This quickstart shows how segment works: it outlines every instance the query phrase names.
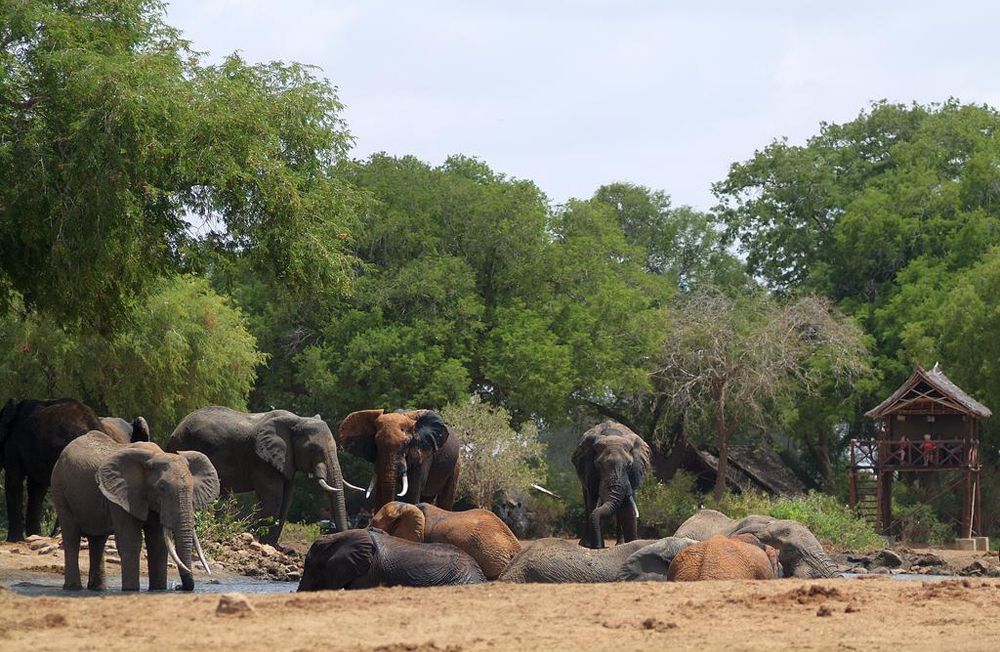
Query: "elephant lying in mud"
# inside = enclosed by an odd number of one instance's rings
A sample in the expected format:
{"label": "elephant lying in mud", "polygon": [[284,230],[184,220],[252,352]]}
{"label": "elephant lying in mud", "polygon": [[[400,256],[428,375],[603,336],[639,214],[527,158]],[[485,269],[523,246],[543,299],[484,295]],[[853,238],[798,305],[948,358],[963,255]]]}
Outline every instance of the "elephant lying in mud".
{"label": "elephant lying in mud", "polygon": [[708,580],[773,579],[781,576],[781,568],[776,550],[772,547],[761,543],[751,535],[738,535],[731,537],[716,535],[704,541],[694,543],[679,551],[669,565],[666,580],[671,581],[693,581]]}
{"label": "elephant lying in mud", "polygon": [[685,548],[698,542],[692,539],[673,537],[667,537],[636,550],[625,560],[617,577],[617,581],[666,581],[668,568],[676,555]]}
{"label": "elephant lying in mud", "polygon": [[481,569],[470,556],[450,544],[418,543],[392,536],[378,529],[357,529],[324,536],[313,543],[306,556],[303,573],[297,591],[307,591],[372,588],[378,586],[400,586],[419,587],[483,583],[487,581]]}
{"label": "elephant lying in mud", "polygon": [[505,523],[489,510],[475,509],[457,512],[451,512],[427,503],[410,504],[397,501],[393,501],[381,508],[372,519],[371,526],[384,531],[394,536],[417,542],[452,544],[473,557],[489,580],[496,579],[521,549],[520,543]]}
{"label": "elephant lying in mud", "polygon": [[717,535],[729,536],[747,534],[755,536],[760,542],[776,549],[785,577],[812,578],[824,578],[837,576],[837,566],[825,552],[816,537],[803,525],[797,521],[776,519],[769,516],[751,515],[739,520],[732,519],[715,510],[701,510],[682,524],[675,533],[674,537],[682,537],[703,541]]}
{"label": "elephant lying in mud", "polygon": [[521,553],[516,556],[500,576],[498,580],[519,583],[595,583],[616,581],[627,558],[638,550],[656,542],[655,540],[637,540],[608,548],[591,549],[580,546],[573,542],[556,538],[547,538],[531,542],[525,542]]}

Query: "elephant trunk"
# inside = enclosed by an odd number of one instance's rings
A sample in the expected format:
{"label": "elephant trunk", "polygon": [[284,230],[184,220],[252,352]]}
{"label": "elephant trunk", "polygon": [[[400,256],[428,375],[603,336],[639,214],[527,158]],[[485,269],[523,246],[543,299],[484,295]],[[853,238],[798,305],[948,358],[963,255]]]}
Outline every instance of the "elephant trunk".
{"label": "elephant trunk", "polygon": [[183,590],[191,592],[194,588],[192,557],[194,550],[195,531],[194,520],[194,512],[191,491],[184,491],[179,494],[177,512],[168,516],[169,521],[164,523],[173,533],[173,542],[176,547],[175,554]]}
{"label": "elephant trunk", "polygon": [[372,510],[375,514],[382,506],[396,499],[397,487],[397,482],[399,478],[398,466],[396,462],[395,451],[391,451],[376,462],[375,498]]}
{"label": "elephant trunk", "polygon": [[604,548],[604,543],[601,534],[601,519],[615,515],[624,507],[631,509],[631,487],[626,477],[612,477],[601,485],[600,492],[601,502],[595,507],[590,517],[590,529],[591,541],[595,547]]}
{"label": "elephant trunk", "polygon": [[326,451],[326,461],[317,465],[316,474],[318,478],[323,479],[333,488],[339,490],[329,493],[331,513],[338,532],[342,532],[349,528],[345,501],[343,477],[336,454],[331,451]]}

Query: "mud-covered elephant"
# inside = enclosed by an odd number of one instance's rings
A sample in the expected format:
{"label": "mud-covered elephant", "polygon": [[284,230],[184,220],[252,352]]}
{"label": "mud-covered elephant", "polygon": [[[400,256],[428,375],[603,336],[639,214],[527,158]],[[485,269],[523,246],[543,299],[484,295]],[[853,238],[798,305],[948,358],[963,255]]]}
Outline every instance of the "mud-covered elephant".
{"label": "mud-covered elephant", "polygon": [[418,543],[390,535],[377,528],[351,530],[321,537],[313,543],[307,554],[298,590],[305,591],[370,588],[377,586],[400,586],[419,587],[481,583],[487,581],[482,571],[470,556],[450,544],[430,543]]}
{"label": "mud-covered elephant", "polygon": [[147,553],[150,590],[166,590],[167,554],[171,555],[179,569],[183,590],[193,590],[192,555],[196,551],[206,571],[209,567],[195,532],[195,511],[211,504],[219,496],[219,479],[209,459],[199,452],[164,453],[155,443],[147,442],[123,445],[101,431],[91,431],[69,443],[56,463],[52,476],[52,497],[62,527],[65,556],[64,589],[81,589],[79,562],[80,538],[88,537],[90,561],[87,589],[98,590],[105,588],[104,547],[108,536],[114,533],[121,562],[123,591],[138,590],[141,550],[144,537]]}
{"label": "mud-covered elephant", "polygon": [[618,526],[618,543],[636,540],[639,512],[633,497],[650,465],[650,447],[637,435],[625,426],[612,421],[607,421],[593,427],[583,434],[572,456],[572,461],[583,489],[585,512],[584,535],[579,544],[591,548],[602,548],[604,544],[601,528],[601,519],[614,515]]}
{"label": "mud-covered elephant", "polygon": [[778,578],[782,575],[777,552],[773,547],[759,543],[752,535],[739,535],[732,537],[716,535],[705,540],[691,544],[678,552],[668,567],[667,581],[739,580],[744,579],[757,580]]}
{"label": "mud-covered elephant", "polygon": [[303,417],[284,410],[275,410],[263,413],[244,413],[224,407],[213,406],[197,410],[184,418],[171,435],[167,448],[171,452],[193,450],[207,455],[217,470],[222,490],[236,493],[255,492],[260,504],[261,518],[272,522],[260,539],[267,543],[277,543],[291,503],[293,479],[297,471],[316,478],[320,486],[329,493],[332,520],[339,531],[347,530],[348,524],[343,490],[345,485],[364,491],[344,482],[337,455],[337,445],[329,427],[319,416]]}
{"label": "mud-covered elephant", "polygon": [[596,583],[617,581],[625,561],[634,552],[656,541],[654,540],[637,540],[608,548],[596,549],[585,548],[565,539],[547,538],[522,543],[522,550],[510,563],[498,579],[502,581],[521,583]]}
{"label": "mud-covered elephant", "polygon": [[692,539],[672,537],[666,537],[639,549],[632,553],[624,562],[617,578],[618,581],[667,581],[667,572],[671,562],[680,551],[697,542]]}
{"label": "mud-covered elephant", "polygon": [[141,416],[136,418],[131,422],[119,417],[100,417],[103,431],[109,434],[118,441],[135,443],[137,442],[150,441],[150,435],[148,425],[145,419]]}
{"label": "mud-covered elephant", "polygon": [[[0,412],[0,457],[5,473],[5,489],[8,520],[7,541],[18,541],[28,535],[41,534],[41,519],[45,495],[48,489],[53,468],[60,454],[69,442],[91,430],[105,430],[105,426],[91,408],[74,399],[64,398],[48,400],[9,400]],[[129,443],[129,437],[116,431],[109,431],[120,443]],[[24,510],[24,487],[27,483],[27,506]]]}
{"label": "mud-covered elephant", "polygon": [[521,549],[521,545],[508,526],[498,517],[490,511],[482,509],[473,509],[457,512],[447,511],[426,503],[411,504],[394,501],[382,507],[372,519],[371,526],[382,530],[394,536],[417,542],[440,543],[449,543],[469,554],[482,569],[487,579],[496,579]]}
{"label": "mud-covered elephant", "polygon": [[337,443],[345,450],[374,464],[374,473],[368,492],[375,492],[371,510],[374,514],[386,504],[398,498],[407,503],[427,502],[449,510],[454,503],[460,469],[460,440],[435,411],[426,410],[386,412],[380,409],[353,412],[342,421],[337,432]]}
{"label": "mud-covered elephant", "polygon": [[761,542],[778,550],[779,558],[785,577],[812,578],[823,578],[836,576],[838,572],[837,566],[825,552],[821,544],[809,529],[797,521],[780,519],[761,515],[751,515],[739,520],[732,519],[718,511],[705,509],[698,512],[682,524],[675,533],[675,537],[685,537],[701,541],[718,534],[725,536],[748,534],[755,536]]}

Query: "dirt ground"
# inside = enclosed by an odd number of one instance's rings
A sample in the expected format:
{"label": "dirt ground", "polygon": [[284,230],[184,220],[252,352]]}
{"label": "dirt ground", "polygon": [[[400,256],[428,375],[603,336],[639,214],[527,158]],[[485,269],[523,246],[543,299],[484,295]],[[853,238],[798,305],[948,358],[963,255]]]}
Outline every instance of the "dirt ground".
{"label": "dirt ground", "polygon": [[366,591],[247,596],[255,611],[247,616],[215,614],[220,595],[117,595],[86,599],[16,596],[0,592],[0,648],[10,650],[103,650],[166,649],[450,651],[467,650],[622,650],[655,649],[684,650],[996,650],[1000,636],[1000,580],[900,581],[882,577],[860,580],[669,583],[638,583],[591,585],[487,585],[422,589],[375,589]]}

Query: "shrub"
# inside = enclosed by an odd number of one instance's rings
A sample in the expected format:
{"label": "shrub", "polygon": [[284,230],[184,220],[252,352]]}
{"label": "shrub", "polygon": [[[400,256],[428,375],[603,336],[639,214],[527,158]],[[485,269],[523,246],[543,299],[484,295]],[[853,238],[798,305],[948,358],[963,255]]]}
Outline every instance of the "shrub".
{"label": "shrub", "polygon": [[502,408],[489,405],[475,397],[468,402],[446,406],[442,411],[442,418],[459,437],[463,445],[458,496],[465,497],[476,506],[489,509],[498,495],[512,495],[517,492],[527,493],[532,483],[541,483],[545,481],[544,445],[539,439],[537,427],[531,422],[523,424],[518,432],[510,427],[510,414]]}
{"label": "shrub", "polygon": [[280,538],[280,543],[298,550],[307,550],[309,546],[321,536],[321,528],[319,523],[306,523],[286,522],[282,530]]}
{"label": "shrub", "polygon": [[241,533],[249,531],[256,520],[255,510],[248,513],[237,496],[231,494],[218,498],[211,506],[196,512],[195,519],[195,525],[198,537],[204,545],[211,543],[222,543]]}
{"label": "shrub", "polygon": [[678,471],[667,485],[656,481],[651,474],[647,474],[646,479],[636,493],[636,501],[640,514],[640,526],[643,536],[652,536],[661,537],[670,536],[688,518],[698,511],[702,499],[696,490],[696,477],[684,471]]}
{"label": "shrub", "polygon": [[893,505],[894,531],[901,540],[910,543],[915,543],[939,545],[949,542],[955,535],[951,525],[940,521],[932,506],[925,503],[919,503],[903,506]]}

